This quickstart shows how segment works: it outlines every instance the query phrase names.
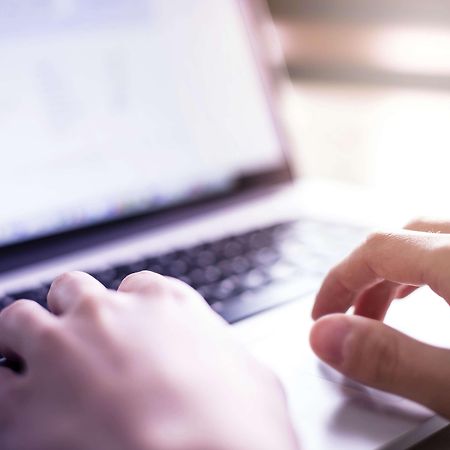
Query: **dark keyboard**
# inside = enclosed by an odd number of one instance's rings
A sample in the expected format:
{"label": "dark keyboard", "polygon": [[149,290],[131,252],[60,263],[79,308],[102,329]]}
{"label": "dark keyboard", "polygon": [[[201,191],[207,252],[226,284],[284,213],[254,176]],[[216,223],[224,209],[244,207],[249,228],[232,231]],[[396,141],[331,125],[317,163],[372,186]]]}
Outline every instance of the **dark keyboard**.
{"label": "dark keyboard", "polygon": [[[152,256],[90,273],[108,288],[117,289],[124,277],[131,273],[148,270],[180,279],[193,287],[205,298],[212,308],[230,323],[235,322],[311,293],[316,290],[328,269],[343,256],[360,240],[364,233],[363,229],[308,220],[284,223],[228,237],[212,242],[206,242],[196,246],[156,256]],[[50,283],[44,283],[33,289],[11,293],[0,298],[0,310],[18,299],[33,299],[45,307]]]}

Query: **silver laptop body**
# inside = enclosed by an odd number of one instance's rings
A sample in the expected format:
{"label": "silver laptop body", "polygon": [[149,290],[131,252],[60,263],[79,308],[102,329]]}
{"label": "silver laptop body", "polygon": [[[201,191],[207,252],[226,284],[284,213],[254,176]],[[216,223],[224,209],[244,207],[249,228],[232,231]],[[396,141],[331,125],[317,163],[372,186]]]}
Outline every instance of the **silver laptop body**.
{"label": "silver laptop body", "polygon": [[[269,23],[264,5],[260,1],[214,0],[113,0],[48,0],[44,2],[8,2],[0,11],[0,155],[4,169],[0,182],[2,206],[0,217],[0,309],[24,294],[43,303],[48,283],[62,271],[87,270],[113,289],[122,274],[144,268],[173,271],[202,292],[214,310],[228,320],[242,343],[277,372],[288,391],[292,413],[303,447],[308,450],[343,449],[347,450],[404,449],[445,426],[446,422],[416,404],[353,383],[319,362],[309,348],[310,311],[314,294],[326,270],[357,243],[366,231],[343,214],[340,218],[328,214],[339,192],[333,191],[318,205],[314,190],[293,179],[287,145],[279,125],[277,109],[277,75],[267,51]],[[415,334],[393,314],[393,324]]]}

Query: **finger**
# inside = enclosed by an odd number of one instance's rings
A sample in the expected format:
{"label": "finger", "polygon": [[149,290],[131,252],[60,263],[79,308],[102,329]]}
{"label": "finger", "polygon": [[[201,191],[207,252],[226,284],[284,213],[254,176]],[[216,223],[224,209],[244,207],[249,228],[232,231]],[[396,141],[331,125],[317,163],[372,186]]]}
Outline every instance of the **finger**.
{"label": "finger", "polygon": [[401,231],[397,233],[375,233],[368,237],[366,241],[330,272],[325,279],[316,299],[313,311],[313,318],[317,319],[327,314],[345,312],[354,302],[355,298],[365,290],[385,280],[397,283],[418,286],[427,284],[440,295],[444,296],[450,289],[449,283],[442,287],[440,280],[447,280],[447,268],[450,258],[450,235],[437,235],[412,231]]}
{"label": "finger", "polygon": [[376,320],[383,320],[392,302],[396,297],[399,286],[397,283],[386,281],[384,281],[362,292],[354,301],[355,309],[354,314],[358,315]]}
{"label": "finger", "polygon": [[[383,281],[359,294],[354,302],[355,306],[355,314],[378,320],[383,320],[391,304],[394,299],[400,299],[406,297],[416,290],[416,286],[401,285],[387,281]],[[425,219],[416,219],[404,227],[409,230],[436,233],[450,233],[450,222],[441,220]]]}
{"label": "finger", "polygon": [[[427,232],[432,233],[443,233],[450,234],[450,221],[446,220],[438,219],[423,218],[419,218],[412,221],[406,225],[405,229],[415,231]],[[398,299],[402,299],[408,296],[418,289],[418,286],[402,285],[398,287],[395,298]]]}
{"label": "finger", "polygon": [[418,286],[402,285],[397,290],[395,298],[398,299],[402,299],[408,296],[418,289]]}
{"label": "finger", "polygon": [[402,285],[386,281],[384,281],[362,292],[354,301],[355,307],[354,314],[373,319],[383,321],[390,306],[394,300],[405,298],[418,289],[418,286]]}
{"label": "finger", "polygon": [[208,305],[201,295],[190,286],[183,282],[175,278],[162,276],[153,272],[143,271],[127,276],[123,281],[119,287],[118,292],[136,294],[148,301],[156,301],[157,306],[168,305],[168,299],[176,300],[177,305],[186,307],[206,315],[217,316]]}
{"label": "finger", "polygon": [[55,279],[51,286],[48,296],[48,308],[56,315],[64,314],[72,310],[78,305],[83,302],[95,302],[100,300],[108,291],[99,281],[87,274],[82,272],[71,272],[62,275]]}
{"label": "finger", "polygon": [[[393,300],[398,299],[405,298],[418,288],[415,286],[401,285],[387,281],[384,281],[361,293],[354,302],[355,306],[355,314],[378,320],[383,320]],[[450,222],[441,220],[425,219],[416,219],[404,227],[409,230],[436,233],[450,233]]]}
{"label": "finger", "polygon": [[142,271],[127,276],[122,282],[118,288],[118,292],[138,294],[150,299],[151,298],[162,298],[167,296],[172,286],[166,277],[150,271]]}
{"label": "finger", "polygon": [[[405,229],[409,230],[425,232],[434,233],[443,233],[450,234],[450,221],[441,219],[431,218],[419,218],[412,221],[406,225]],[[395,299],[402,299],[408,296],[418,289],[418,286],[403,285],[398,287]]]}
{"label": "finger", "polygon": [[0,314],[0,353],[4,356],[11,359],[23,361],[26,364],[30,358],[34,355],[36,348],[35,344],[38,336],[45,330],[56,326],[56,318],[36,302],[27,300],[19,300],[3,310]]}
{"label": "finger", "polygon": [[139,294],[149,298],[160,299],[168,296],[169,295],[174,298],[182,299],[193,295],[199,298],[202,298],[193,288],[182,281],[175,278],[163,276],[153,272],[147,271],[142,271],[127,276],[122,282],[118,289],[118,292]]}
{"label": "finger", "polygon": [[393,393],[420,403],[432,409],[442,415],[450,418],[450,392],[447,387],[450,376],[450,350],[429,346],[404,335],[380,322],[355,316],[334,315],[322,319],[315,324],[311,333],[311,345],[317,356],[345,375],[357,381],[372,387]]}
{"label": "finger", "polygon": [[448,220],[434,219],[424,218],[420,218],[412,221],[406,225],[405,229],[424,232],[435,233],[450,233],[450,223]]}
{"label": "finger", "polygon": [[210,311],[211,309],[208,304],[201,294],[188,284],[181,280],[169,276],[165,278],[171,283],[175,296],[179,299],[194,298],[199,301],[193,302],[196,304],[206,305]]}

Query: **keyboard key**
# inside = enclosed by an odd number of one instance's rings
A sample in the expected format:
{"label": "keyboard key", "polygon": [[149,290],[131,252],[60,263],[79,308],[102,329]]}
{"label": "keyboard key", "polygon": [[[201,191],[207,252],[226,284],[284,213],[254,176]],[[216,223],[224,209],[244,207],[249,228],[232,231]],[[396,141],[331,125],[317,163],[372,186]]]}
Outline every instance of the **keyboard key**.
{"label": "keyboard key", "polygon": [[158,265],[165,267],[172,265],[176,260],[177,262],[178,256],[179,256],[177,252],[171,252],[169,253],[160,255],[157,257],[157,261]]}
{"label": "keyboard key", "polygon": [[202,250],[201,252],[196,255],[191,254],[193,262],[196,266],[201,267],[205,267],[210,266],[216,262],[217,258],[218,255],[213,252],[214,251],[208,250]]}
{"label": "keyboard key", "polygon": [[16,300],[24,299],[29,300],[33,300],[44,306],[46,305],[47,301],[47,297],[48,291],[47,287],[42,286],[38,286],[37,288],[24,291],[17,292],[10,294],[10,297]]}
{"label": "keyboard key", "polygon": [[280,261],[275,264],[265,268],[264,271],[267,275],[272,281],[280,281],[288,279],[293,277],[300,272],[297,266],[293,264],[286,261]]}
{"label": "keyboard key", "polygon": [[1,310],[7,307],[12,304],[15,300],[13,297],[6,295],[8,296],[0,297],[0,310]]}
{"label": "keyboard key", "polygon": [[226,243],[223,249],[222,256],[227,259],[230,259],[238,256],[244,254],[244,246],[240,242],[236,240],[233,240]]}
{"label": "keyboard key", "polygon": [[248,246],[252,249],[258,249],[269,246],[273,245],[274,237],[271,230],[264,230],[262,231],[257,231],[253,233],[249,236]]}
{"label": "keyboard key", "polygon": [[208,291],[205,298],[211,304],[221,301],[226,301],[239,295],[242,291],[241,282],[238,277],[234,276],[224,280],[219,283],[212,285],[208,287]]}
{"label": "keyboard key", "polygon": [[280,258],[280,253],[276,249],[268,247],[264,247],[254,252],[252,252],[251,256],[253,263],[257,266],[265,266],[276,263]]}
{"label": "keyboard key", "polygon": [[173,261],[165,270],[168,276],[175,277],[173,278],[178,278],[186,274],[189,270],[189,265],[185,260],[181,259],[176,259],[178,260]]}
{"label": "keyboard key", "polygon": [[231,266],[230,264],[231,274],[241,274],[246,272],[251,269],[252,266],[250,262],[246,257],[242,256],[238,256],[231,260]]}
{"label": "keyboard key", "polygon": [[214,283],[220,280],[224,279],[224,274],[219,267],[215,266],[210,266],[203,269],[195,269],[189,273],[189,277],[190,277],[194,286],[197,287]]}
{"label": "keyboard key", "polygon": [[158,258],[154,257],[150,257],[152,258],[148,258],[144,259],[145,270],[151,271],[157,273],[162,273],[163,271],[163,267],[159,262]]}
{"label": "keyboard key", "polygon": [[146,270],[146,265],[144,260],[140,260],[138,261],[134,261],[127,264],[120,265],[115,267],[116,272],[124,277],[130,274]]}
{"label": "keyboard key", "polygon": [[241,277],[241,282],[242,290],[251,290],[255,289],[260,288],[265,285],[272,281],[270,277],[262,270],[258,269],[254,269]]}
{"label": "keyboard key", "polygon": [[[177,278],[192,286],[205,298],[212,308],[230,322],[235,322],[309,293],[319,287],[320,281],[326,271],[354,245],[360,240],[363,233],[361,229],[322,223],[310,220],[288,222],[198,245],[192,247],[132,261],[92,273],[92,275],[109,289],[117,289],[124,277],[132,273],[147,270]],[[16,300],[22,298],[34,300],[45,306],[50,283],[26,291],[11,293],[0,298],[0,309],[5,308]]]}
{"label": "keyboard key", "polygon": [[111,284],[115,281],[118,275],[118,271],[112,268],[111,269],[107,269],[102,271],[90,273],[95,278],[106,287],[110,288]]}

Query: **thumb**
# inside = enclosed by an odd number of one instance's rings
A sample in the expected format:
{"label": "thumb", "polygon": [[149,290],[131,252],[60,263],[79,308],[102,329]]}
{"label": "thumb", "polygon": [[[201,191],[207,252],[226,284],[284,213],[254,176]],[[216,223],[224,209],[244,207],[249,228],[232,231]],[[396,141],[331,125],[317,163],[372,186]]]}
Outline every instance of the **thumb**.
{"label": "thumb", "polygon": [[329,315],[317,322],[313,327],[310,338],[312,348],[318,357],[345,375],[369,386],[396,394],[420,403],[435,411],[446,418],[450,418],[450,350],[433,347],[413,339],[380,322],[362,317],[341,315]]}

